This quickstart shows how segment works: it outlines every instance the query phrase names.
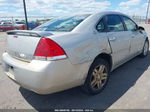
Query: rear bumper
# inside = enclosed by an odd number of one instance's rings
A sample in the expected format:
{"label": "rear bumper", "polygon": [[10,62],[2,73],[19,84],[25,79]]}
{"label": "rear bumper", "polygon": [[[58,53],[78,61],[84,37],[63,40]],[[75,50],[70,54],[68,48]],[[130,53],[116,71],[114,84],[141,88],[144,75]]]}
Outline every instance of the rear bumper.
{"label": "rear bumper", "polygon": [[8,53],[4,53],[2,57],[3,61],[3,67],[6,75],[23,87],[40,94],[47,94],[52,93],[70,88],[83,84],[85,78],[88,70],[88,66],[89,66],[87,63],[78,65],[72,65],[68,59],[56,61],[44,61],[34,60],[30,62],[31,63],[21,61],[11,57]]}

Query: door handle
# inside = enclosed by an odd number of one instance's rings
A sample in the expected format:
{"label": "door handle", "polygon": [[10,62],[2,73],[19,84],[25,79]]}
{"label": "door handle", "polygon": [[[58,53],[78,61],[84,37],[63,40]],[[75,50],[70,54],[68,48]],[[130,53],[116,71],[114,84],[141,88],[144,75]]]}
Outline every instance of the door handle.
{"label": "door handle", "polygon": [[116,37],[110,37],[109,40],[111,41],[115,41],[116,39]]}

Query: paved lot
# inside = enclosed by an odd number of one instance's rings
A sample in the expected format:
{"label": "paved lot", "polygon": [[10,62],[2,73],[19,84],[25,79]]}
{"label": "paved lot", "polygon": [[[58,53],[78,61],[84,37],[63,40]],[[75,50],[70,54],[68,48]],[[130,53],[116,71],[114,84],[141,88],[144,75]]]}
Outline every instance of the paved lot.
{"label": "paved lot", "polygon": [[[146,58],[142,59],[137,57],[115,70],[112,74],[110,78],[110,80],[106,88],[101,94],[94,96],[90,96],[83,93],[80,89],[81,88],[75,88],[61,92],[53,94],[47,95],[38,95],[34,93],[22,88],[17,85],[4,75],[0,64],[0,108],[8,108],[27,109],[31,109],[33,108],[37,110],[40,108],[40,109],[55,108],[80,108],[109,109],[107,108],[114,109],[150,109],[150,56],[149,54]],[[4,33],[0,33],[0,54],[4,51],[5,47],[5,35]],[[144,26],[148,32],[150,26]]]}

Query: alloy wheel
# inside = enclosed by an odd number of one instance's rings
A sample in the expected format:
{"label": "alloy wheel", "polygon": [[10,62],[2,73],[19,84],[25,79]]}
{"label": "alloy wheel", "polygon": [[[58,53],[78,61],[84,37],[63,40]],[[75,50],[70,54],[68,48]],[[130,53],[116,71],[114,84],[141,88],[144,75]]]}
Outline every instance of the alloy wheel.
{"label": "alloy wheel", "polygon": [[96,90],[98,90],[102,88],[105,84],[107,81],[108,75],[107,70],[105,65],[98,65],[98,66],[94,68],[91,79],[91,87]]}

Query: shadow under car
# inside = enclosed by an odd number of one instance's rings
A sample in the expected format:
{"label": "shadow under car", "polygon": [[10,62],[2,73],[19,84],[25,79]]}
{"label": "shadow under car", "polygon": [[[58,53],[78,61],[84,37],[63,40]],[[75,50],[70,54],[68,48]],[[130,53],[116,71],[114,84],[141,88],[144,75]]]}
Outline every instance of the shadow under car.
{"label": "shadow under car", "polygon": [[136,82],[144,72],[146,70],[147,70],[150,64],[149,58],[150,60],[150,55],[149,55],[145,58],[141,58],[141,59],[137,57],[126,63],[118,68],[112,72],[110,78],[106,87],[101,93],[97,95],[91,96],[81,91],[80,87],[73,88],[71,89],[56,93],[47,95],[39,95],[33,92],[32,92],[20,87],[20,89],[19,89],[22,95],[28,103],[32,105],[36,110],[43,109],[73,109],[71,108],[78,109],[86,108],[91,109],[107,109],[131,88]]}

